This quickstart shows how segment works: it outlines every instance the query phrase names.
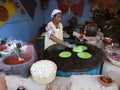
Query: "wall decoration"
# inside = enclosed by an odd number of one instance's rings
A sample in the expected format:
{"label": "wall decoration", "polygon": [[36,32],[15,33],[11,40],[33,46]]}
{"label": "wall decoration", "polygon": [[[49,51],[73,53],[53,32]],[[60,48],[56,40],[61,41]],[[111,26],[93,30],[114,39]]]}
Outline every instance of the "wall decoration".
{"label": "wall decoration", "polygon": [[15,6],[18,8],[22,7],[21,6],[19,2],[15,2]]}
{"label": "wall decoration", "polygon": [[28,0],[30,1],[26,0],[20,0],[22,4],[32,19],[34,18],[34,14],[37,6],[37,2],[36,4],[35,0]]}
{"label": "wall decoration", "polygon": [[40,0],[41,8],[42,10],[46,10],[48,8],[48,4],[49,0]]}
{"label": "wall decoration", "polygon": [[74,13],[79,16],[82,16],[83,11],[84,7],[84,0],[81,0],[77,3],[73,4],[71,8]]}
{"label": "wall decoration", "polygon": [[26,14],[26,13],[25,9],[22,8],[20,3],[16,1],[15,4],[16,8],[20,8],[21,14]]}
{"label": "wall decoration", "polygon": [[96,0],[96,5],[101,6],[99,5],[104,5],[105,8],[109,8],[114,7],[117,1],[118,0],[98,0],[97,2]]}
{"label": "wall decoration", "polygon": [[68,9],[68,13],[70,16],[71,8],[71,7],[74,3],[75,5],[75,0],[64,0],[64,3],[69,7]]}
{"label": "wall decoration", "polygon": [[[120,9],[120,6],[118,5],[119,4],[119,0],[94,0],[94,1],[93,0],[87,0],[93,2],[91,3],[93,5],[91,6],[91,10],[93,12],[93,14],[96,14],[96,11],[99,11],[100,12],[100,11],[104,11],[105,9],[108,9],[111,14],[116,14],[117,12]],[[93,3],[93,4],[92,3]]]}
{"label": "wall decoration", "polygon": [[[14,4],[10,2],[7,0],[4,2],[6,3],[1,3],[0,6],[1,7],[0,12],[0,18],[1,16],[0,23],[0,27],[6,23],[8,19],[9,20],[12,16],[15,16],[13,15],[17,12],[16,11]],[[1,14],[2,13],[4,14]]]}
{"label": "wall decoration", "polygon": [[14,0],[7,0],[11,3],[14,3]]}
{"label": "wall decoration", "polygon": [[[63,14],[67,12],[68,10],[69,14],[71,10],[74,14],[75,14],[79,16],[82,16],[82,14],[84,7],[84,0],[78,0],[80,1],[76,0],[63,0],[65,1],[61,0],[57,0],[58,6],[60,10],[61,10]],[[77,1],[79,2],[76,2]]]}
{"label": "wall decoration", "polygon": [[7,1],[5,0],[0,0],[0,3],[5,3]]}
{"label": "wall decoration", "polygon": [[64,3],[69,6],[73,6],[71,5],[75,4],[75,0],[64,0]]}
{"label": "wall decoration", "polygon": [[21,13],[24,14],[26,14],[26,11],[23,9],[21,9]]}
{"label": "wall decoration", "polygon": [[87,1],[91,4],[96,2],[98,0],[89,0]]}
{"label": "wall decoration", "polygon": [[3,6],[0,5],[0,20],[2,21],[6,21],[8,18],[9,17],[7,9]]}

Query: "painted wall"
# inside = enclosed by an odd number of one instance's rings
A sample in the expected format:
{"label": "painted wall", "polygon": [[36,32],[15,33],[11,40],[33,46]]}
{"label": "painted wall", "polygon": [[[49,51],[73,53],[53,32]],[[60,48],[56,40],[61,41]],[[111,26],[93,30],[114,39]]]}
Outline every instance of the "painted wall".
{"label": "painted wall", "polygon": [[[27,42],[34,38],[35,37],[39,34],[39,29],[42,25],[44,22],[45,24],[52,20],[51,19],[50,16],[52,11],[54,8],[58,8],[56,0],[49,0],[49,4],[48,9],[43,12],[40,7],[40,5],[39,0],[36,0],[37,4],[37,7],[35,13],[33,21],[28,14],[22,15],[19,9],[17,9],[18,12],[9,20],[8,21],[4,26],[0,27],[0,38],[2,38],[11,37],[11,36],[19,40],[25,41]],[[86,1],[88,0],[85,0],[85,3],[82,17],[78,17],[78,24],[84,24],[87,20],[91,21],[92,13],[88,10],[90,10],[90,6],[88,2]],[[70,15],[67,14],[69,13],[64,14],[63,17],[62,21],[63,25],[63,26],[67,26],[68,24],[67,22],[73,15],[72,11]],[[20,0],[15,0],[18,1]]]}
{"label": "painted wall", "polygon": [[[85,3],[83,11],[82,17],[78,17],[78,24],[84,24],[86,20],[87,21],[92,21],[92,17],[91,19],[92,15],[92,12],[90,12],[90,5],[87,0],[85,0]],[[49,6],[47,10],[45,12],[44,10],[44,15],[45,19],[44,17],[45,23],[47,23],[52,20],[51,19],[50,16],[51,18],[51,13],[53,9],[58,8],[56,0],[50,0],[49,2]],[[67,22],[73,15],[72,11],[70,15],[69,16],[68,12],[64,14],[63,17],[62,21],[63,25],[63,26],[67,26],[68,24]]]}
{"label": "painted wall", "polygon": [[[22,15],[19,8],[17,9],[17,13],[9,20],[8,20],[6,24],[5,24],[1,27],[0,28],[0,38],[2,38],[11,37],[11,36],[19,40],[25,41],[27,42],[29,41],[38,35],[39,31],[39,29],[43,23],[43,14],[41,10],[39,0],[36,0],[37,4],[37,7],[35,13],[33,21],[30,16],[27,14],[23,15],[23,13]],[[22,8],[24,8],[23,5]],[[15,0],[18,1],[20,0]]]}

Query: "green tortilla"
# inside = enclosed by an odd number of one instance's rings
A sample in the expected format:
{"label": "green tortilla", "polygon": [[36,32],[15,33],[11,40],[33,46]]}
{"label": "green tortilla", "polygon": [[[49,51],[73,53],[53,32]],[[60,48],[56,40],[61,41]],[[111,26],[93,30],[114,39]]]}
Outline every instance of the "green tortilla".
{"label": "green tortilla", "polygon": [[86,52],[79,52],[81,53],[77,53],[77,55],[79,58],[88,59],[92,57],[92,55],[90,53]]}
{"label": "green tortilla", "polygon": [[87,47],[83,45],[78,45],[80,46],[77,46],[73,48],[73,52],[84,52],[82,51],[87,50]]}
{"label": "green tortilla", "polygon": [[71,52],[67,51],[62,51],[64,52],[59,53],[59,57],[66,58],[70,57],[72,55]]}

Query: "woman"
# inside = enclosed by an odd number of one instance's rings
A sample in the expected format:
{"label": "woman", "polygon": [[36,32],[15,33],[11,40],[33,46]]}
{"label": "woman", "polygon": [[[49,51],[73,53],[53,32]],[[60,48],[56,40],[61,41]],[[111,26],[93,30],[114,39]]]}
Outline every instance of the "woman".
{"label": "woman", "polygon": [[66,42],[63,41],[63,27],[61,22],[62,18],[62,12],[58,9],[54,9],[52,12],[51,16],[52,20],[52,21],[47,24],[46,28],[46,32],[47,32],[45,36],[45,49],[52,45],[56,44],[57,43],[63,45],[67,47],[70,47],[70,43]]}

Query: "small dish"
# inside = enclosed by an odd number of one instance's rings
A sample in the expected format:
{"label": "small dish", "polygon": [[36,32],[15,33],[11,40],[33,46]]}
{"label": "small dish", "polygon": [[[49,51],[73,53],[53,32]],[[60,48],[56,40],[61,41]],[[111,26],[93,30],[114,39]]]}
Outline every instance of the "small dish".
{"label": "small dish", "polygon": [[108,53],[107,55],[108,61],[109,59],[111,63],[115,65],[120,66],[120,53],[114,52],[110,52],[112,53]]}
{"label": "small dish", "polygon": [[97,78],[100,83],[104,86],[108,87],[112,85],[114,82],[110,77],[106,76],[100,76]]}

